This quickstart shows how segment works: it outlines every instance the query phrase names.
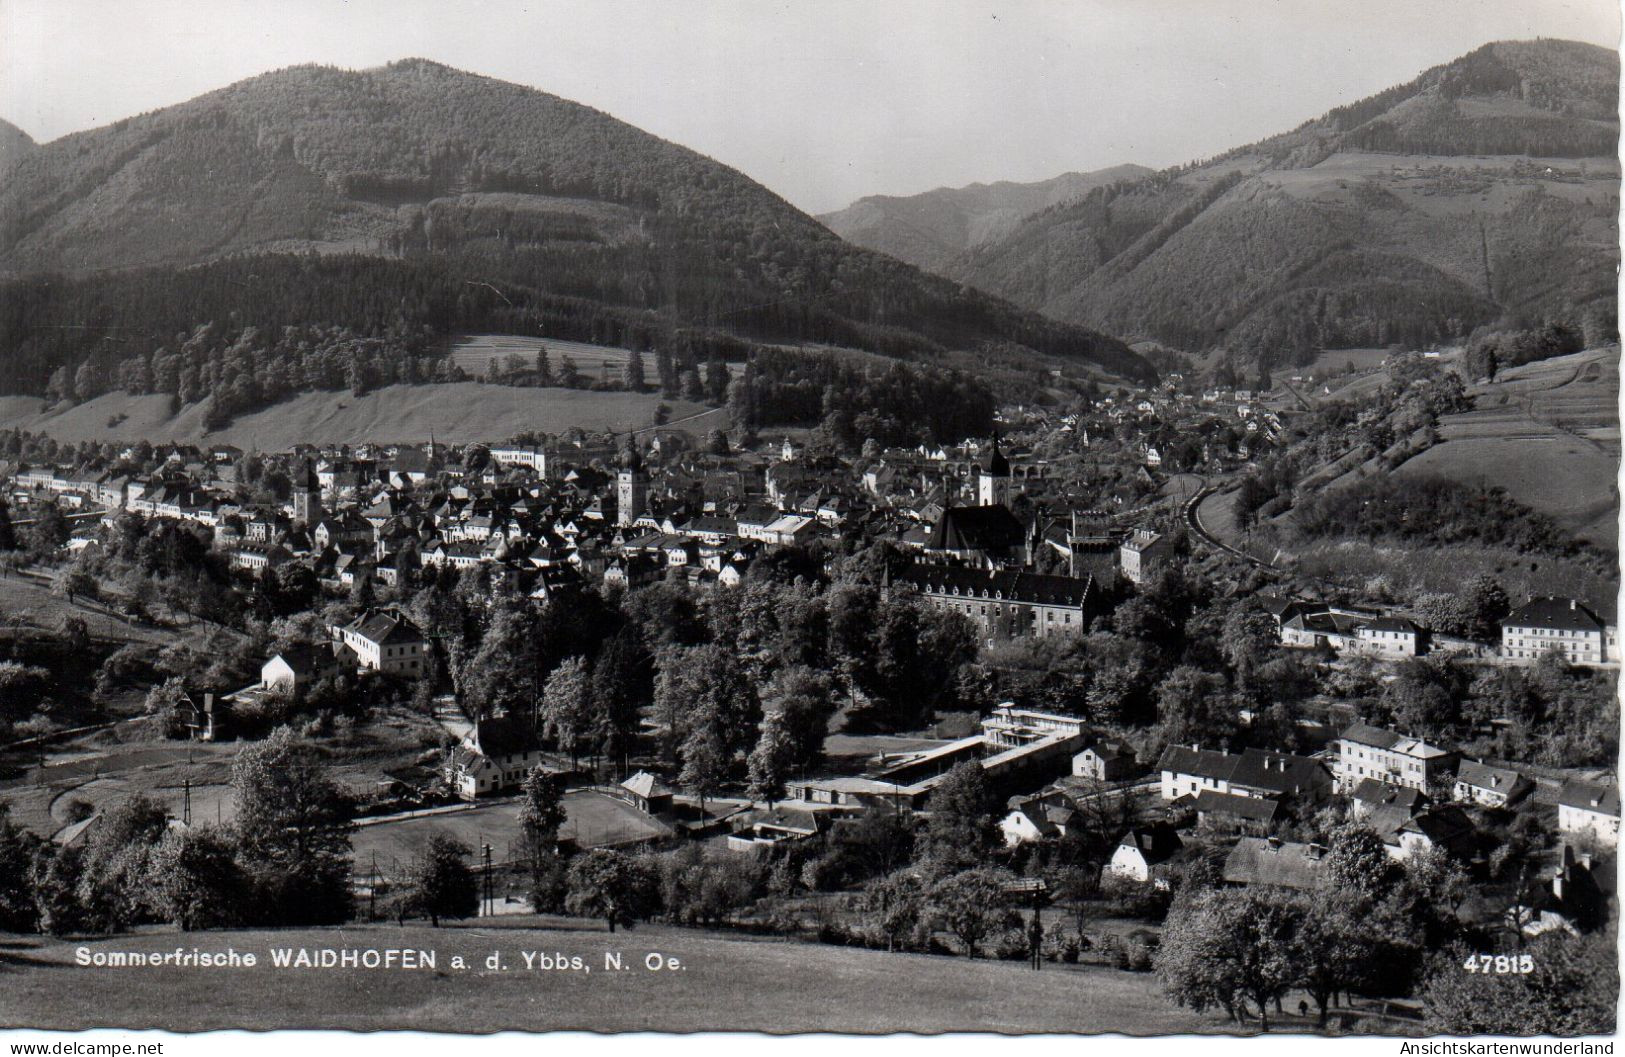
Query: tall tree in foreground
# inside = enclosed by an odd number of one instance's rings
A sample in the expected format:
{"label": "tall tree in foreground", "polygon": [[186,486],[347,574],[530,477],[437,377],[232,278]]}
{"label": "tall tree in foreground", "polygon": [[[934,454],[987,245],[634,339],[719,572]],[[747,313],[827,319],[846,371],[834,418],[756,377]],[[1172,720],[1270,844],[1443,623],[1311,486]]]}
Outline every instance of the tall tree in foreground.
{"label": "tall tree in foreground", "polygon": [[987,786],[985,773],[978,762],[968,761],[956,766],[931,793],[928,806],[930,813],[927,835],[928,857],[947,868],[960,868],[979,865],[985,861],[998,842],[998,833],[992,814],[992,798]]}
{"label": "tall tree in foreground", "polygon": [[948,876],[933,886],[929,895],[933,918],[938,925],[959,939],[968,958],[975,958],[978,944],[983,938],[1019,924],[1021,917],[1007,904],[1004,885],[1014,878],[1006,871],[984,867]]}
{"label": "tall tree in foreground", "polygon": [[655,880],[639,860],[610,849],[595,849],[574,860],[568,872],[566,906],[571,914],[604,919],[611,933],[620,925],[628,928],[651,913],[654,908]]}
{"label": "tall tree in foreground", "polygon": [[559,778],[538,765],[531,770],[522,786],[522,797],[517,817],[524,836],[530,871],[532,907],[538,912],[554,911],[563,907],[563,868],[558,855],[557,845],[560,830],[566,819],[566,811],[563,805],[563,785]]}
{"label": "tall tree in foreground", "polygon": [[1513,1035],[1547,1034],[1560,1036],[1610,1034],[1616,1029],[1619,965],[1613,941],[1603,936],[1578,938],[1551,931],[1535,939],[1527,950],[1533,971],[1502,973],[1467,970],[1471,948],[1458,943],[1439,953],[1432,962],[1422,992],[1428,1032],[1456,1035],[1500,1034]]}
{"label": "tall tree in foreground", "polygon": [[205,826],[192,829],[174,829],[166,833],[151,855],[148,874],[148,899],[155,913],[183,931],[228,927],[239,922],[248,886],[235,857],[236,849],[229,832]]}
{"label": "tall tree in foreground", "polygon": [[447,833],[437,832],[430,836],[422,856],[414,865],[409,876],[407,906],[417,913],[429,917],[433,926],[438,928],[441,917],[460,919],[476,916],[479,904],[478,881],[468,861],[472,849]]}
{"label": "tall tree in foreground", "polygon": [[257,893],[256,906],[273,924],[334,924],[346,920],[350,913],[351,831],[354,808],[352,798],[330,779],[314,748],[283,726],[262,742],[242,748],[232,765],[232,781],[239,810],[234,825],[238,836],[239,858]]}

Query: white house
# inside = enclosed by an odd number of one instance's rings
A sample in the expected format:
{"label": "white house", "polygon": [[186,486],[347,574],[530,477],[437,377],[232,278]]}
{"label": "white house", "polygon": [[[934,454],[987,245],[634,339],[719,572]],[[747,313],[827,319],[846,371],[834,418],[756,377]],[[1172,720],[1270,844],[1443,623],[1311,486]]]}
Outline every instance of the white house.
{"label": "white house", "polygon": [[394,611],[368,611],[348,625],[332,627],[334,637],[354,652],[361,668],[399,676],[415,677],[426,673],[429,666],[428,642],[414,625],[401,614]]}
{"label": "white house", "polygon": [[1559,794],[1558,829],[1567,838],[1588,839],[1600,847],[1615,848],[1618,843],[1620,827],[1620,800],[1617,785],[1590,782],[1574,779],[1565,783]]}
{"label": "white house", "polygon": [[479,720],[451,753],[446,766],[446,779],[461,797],[471,800],[518,787],[532,768],[542,761],[542,753],[534,729],[521,717],[498,717]]}

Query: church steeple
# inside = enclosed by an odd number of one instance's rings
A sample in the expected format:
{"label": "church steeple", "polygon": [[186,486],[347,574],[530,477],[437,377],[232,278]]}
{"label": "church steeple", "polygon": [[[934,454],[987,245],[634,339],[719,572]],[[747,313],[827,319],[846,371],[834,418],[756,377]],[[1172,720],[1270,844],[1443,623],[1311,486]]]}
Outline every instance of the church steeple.
{"label": "church steeple", "polygon": [[1011,470],[1009,462],[999,447],[999,435],[995,429],[992,438],[991,452],[985,464],[978,468],[978,504],[984,506],[1008,505]]}

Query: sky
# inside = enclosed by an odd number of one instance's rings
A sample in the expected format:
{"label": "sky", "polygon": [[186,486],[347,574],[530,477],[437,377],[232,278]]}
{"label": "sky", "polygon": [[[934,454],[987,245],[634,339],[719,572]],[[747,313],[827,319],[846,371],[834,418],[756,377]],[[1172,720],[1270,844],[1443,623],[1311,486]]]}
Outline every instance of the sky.
{"label": "sky", "polygon": [[439,0],[0,0],[0,114],[41,142],[175,103],[267,70],[311,62],[361,69],[412,56],[535,87],[591,106],[737,168],[810,213],[838,209],[868,194],[911,194],[937,187],[998,180],[1028,181],[1131,162],[1158,168],[1208,156],[1282,131],[1495,40],[1556,36],[1619,47],[1620,0],[721,0]]}

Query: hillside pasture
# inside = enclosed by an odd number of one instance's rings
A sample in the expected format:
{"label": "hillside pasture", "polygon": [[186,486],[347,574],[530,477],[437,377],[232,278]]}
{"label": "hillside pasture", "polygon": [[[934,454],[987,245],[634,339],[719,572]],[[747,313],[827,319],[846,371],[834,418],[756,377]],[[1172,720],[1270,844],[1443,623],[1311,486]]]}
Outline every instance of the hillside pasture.
{"label": "hillside pasture", "polygon": [[[237,931],[181,934],[166,929],[84,941],[15,936],[0,943],[0,1026],[74,1030],[92,1027],[155,1028],[186,1032],[219,1029],[389,1029],[487,1033],[505,1030],[844,1032],[1046,1032],[1150,1034],[1226,1030],[1221,1016],[1193,1014],[1164,998],[1154,976],[1096,967],[1053,966],[1035,974],[1024,963],[906,954],[724,935],[651,924],[610,935],[598,921],[528,916],[491,918],[447,928],[363,924],[328,930]],[[435,951],[436,969],[301,969],[273,967],[269,951],[288,947]],[[177,947],[256,954],[254,968],[103,968],[75,965],[75,951],[156,953]],[[581,957],[589,972],[526,970],[521,951]],[[651,951],[679,960],[681,969],[649,970],[644,961]],[[622,952],[624,971],[606,970],[604,953]],[[484,968],[490,955],[500,956],[500,970]],[[468,968],[451,968],[453,957],[462,957]]]}
{"label": "hillside pasture", "polygon": [[266,409],[239,417],[226,427],[211,432],[205,429],[203,404],[189,405],[171,417],[167,397],[109,393],[72,408],[42,409],[42,400],[32,397],[0,397],[0,426],[45,434],[63,443],[148,440],[154,443],[233,444],[246,450],[283,451],[297,444],[424,442],[432,436],[441,443],[499,442],[524,431],[559,433],[572,429],[621,432],[653,428],[657,406],[666,402],[673,422],[706,413],[702,429],[727,428],[727,411],[681,400],[664,401],[659,394],[543,388],[520,388],[465,382],[459,383],[385,387],[357,398],[348,392],[308,392]]}
{"label": "hillside pasture", "polygon": [[1609,549],[1617,548],[1618,470],[1620,457],[1618,349],[1598,349],[1507,370],[1492,383],[1473,388],[1474,409],[1440,420],[1440,443],[1398,467],[1401,474],[1441,476],[1504,488],[1514,499],[1550,517],[1573,535]]}

